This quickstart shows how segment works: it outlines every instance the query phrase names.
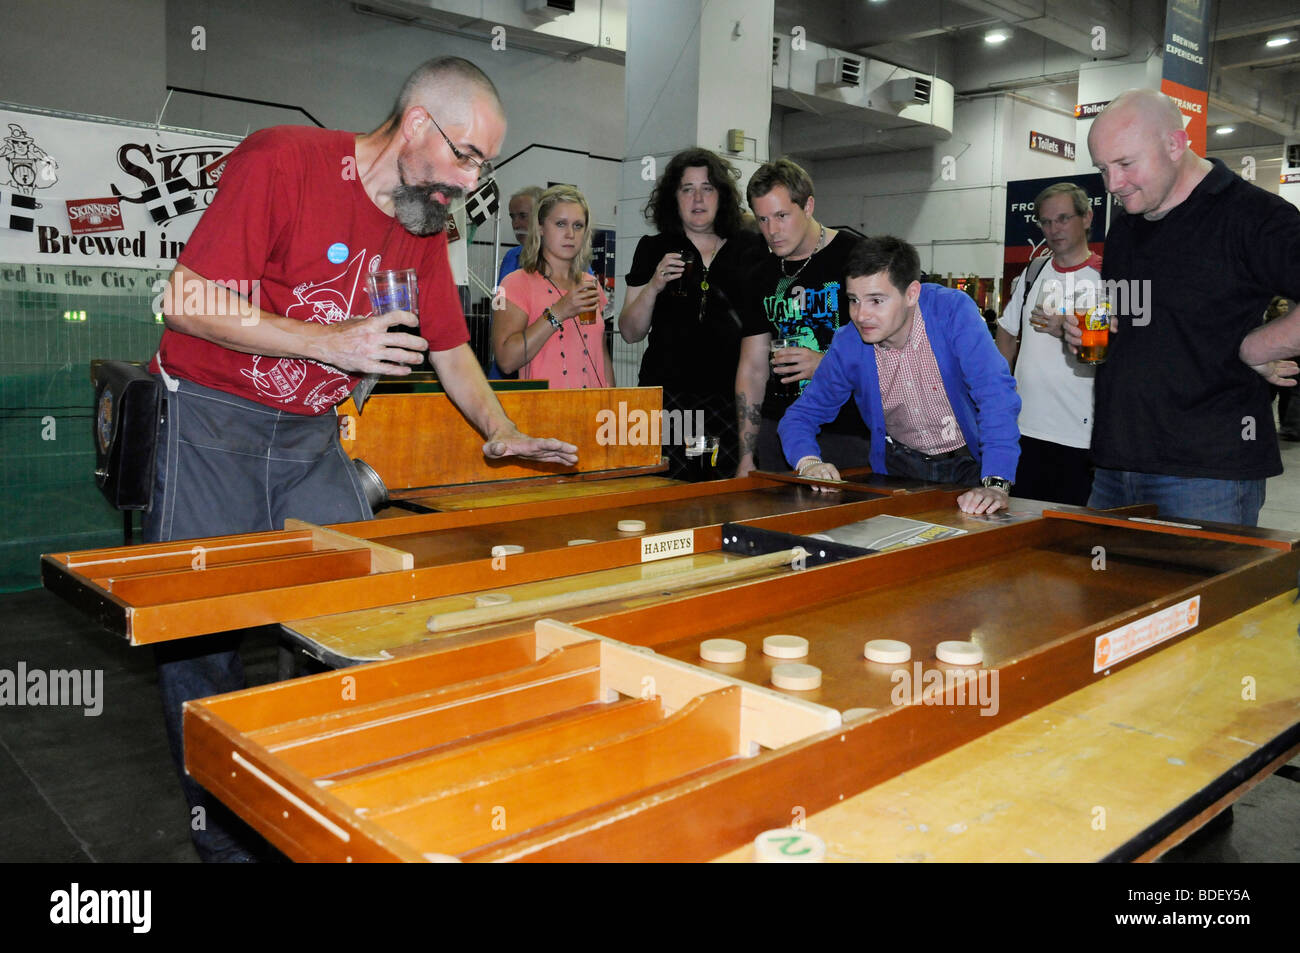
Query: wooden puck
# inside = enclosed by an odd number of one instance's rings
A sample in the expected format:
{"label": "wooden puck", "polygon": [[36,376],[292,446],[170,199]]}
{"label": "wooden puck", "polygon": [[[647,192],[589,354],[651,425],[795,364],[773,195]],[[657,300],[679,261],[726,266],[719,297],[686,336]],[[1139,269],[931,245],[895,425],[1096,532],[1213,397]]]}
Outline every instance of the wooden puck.
{"label": "wooden puck", "polygon": [[794,659],[806,657],[809,651],[809,644],[807,639],[798,636],[781,634],[764,637],[763,643],[763,651],[765,655],[775,658]]}
{"label": "wooden puck", "polygon": [[979,645],[966,641],[941,641],[936,647],[936,656],[939,661],[954,665],[965,666],[972,666],[981,664],[983,660],[983,652]]}
{"label": "wooden puck", "polygon": [[509,544],[502,544],[498,545],[494,545],[491,550],[491,556],[496,557],[521,554],[525,552],[525,548],[521,545]]}
{"label": "wooden puck", "polygon": [[635,519],[620,519],[617,524],[617,528],[619,532],[633,533],[642,532],[646,529],[646,525],[643,520]]}
{"label": "wooden puck", "polygon": [[705,661],[716,663],[736,663],[744,660],[747,653],[747,647],[745,643],[738,640],[718,638],[706,640],[701,643],[699,649],[700,658]]}
{"label": "wooden puck", "polygon": [[883,664],[899,664],[907,662],[911,657],[911,649],[910,645],[902,641],[886,639],[877,639],[866,642],[864,649],[864,656],[870,661]]}
{"label": "wooden puck", "polygon": [[784,663],[773,667],[771,674],[771,682],[775,687],[789,690],[806,691],[818,688],[822,682],[822,673],[820,669],[814,666],[800,663]]}
{"label": "wooden puck", "polygon": [[587,544],[597,542],[593,539],[578,538],[580,539],[572,539],[567,542],[567,546],[573,546]]}
{"label": "wooden puck", "polygon": [[858,708],[852,708],[845,710],[842,714],[842,722],[848,722],[862,719],[874,713],[877,709],[866,707],[860,707]]}
{"label": "wooden puck", "polygon": [[512,597],[506,593],[485,593],[476,596],[475,601],[476,607],[486,607],[503,605],[512,602]]}
{"label": "wooden puck", "polygon": [[754,860],[759,863],[819,863],[824,862],[826,852],[825,843],[817,836],[801,830],[788,828],[765,831],[754,839]]}

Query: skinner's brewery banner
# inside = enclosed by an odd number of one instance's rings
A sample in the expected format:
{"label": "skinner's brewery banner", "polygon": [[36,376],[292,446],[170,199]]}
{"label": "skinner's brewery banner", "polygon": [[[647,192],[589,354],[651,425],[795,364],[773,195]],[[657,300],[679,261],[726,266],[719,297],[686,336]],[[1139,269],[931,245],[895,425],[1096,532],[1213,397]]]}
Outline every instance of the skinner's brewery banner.
{"label": "skinner's brewery banner", "polygon": [[239,139],[215,134],[195,134],[158,127],[68,117],[0,108],[0,263],[106,266],[170,269],[215,192],[225,159]]}

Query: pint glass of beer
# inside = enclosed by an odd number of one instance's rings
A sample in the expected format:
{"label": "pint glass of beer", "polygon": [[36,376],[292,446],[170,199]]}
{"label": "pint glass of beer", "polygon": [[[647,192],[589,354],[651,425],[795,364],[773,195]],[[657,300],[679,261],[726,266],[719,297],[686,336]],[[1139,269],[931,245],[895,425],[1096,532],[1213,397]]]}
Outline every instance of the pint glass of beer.
{"label": "pint glass of beer", "polygon": [[693,284],[695,271],[698,261],[698,257],[692,248],[684,248],[679,254],[682,260],[683,272],[676,282],[672,293],[677,296],[687,296]]}
{"label": "pint glass of beer", "polygon": [[[599,305],[599,298],[596,303],[589,309],[578,314],[578,323],[585,325],[595,324],[597,317],[597,309]],[[592,274],[584,274],[581,278],[581,284],[584,290],[588,288],[593,289],[597,288],[597,279]]]}
{"label": "pint glass of beer", "polygon": [[1081,341],[1078,359],[1080,363],[1094,365],[1101,364],[1107,359],[1111,314],[1111,309],[1107,300],[1102,296],[1092,308],[1076,306],[1075,314],[1081,333]]}
{"label": "pint glass of beer", "polygon": [[797,397],[800,393],[800,382],[784,383],[779,379],[786,371],[779,370],[775,364],[778,352],[787,348],[793,348],[801,346],[800,339],[793,337],[775,337],[771,339],[770,350],[772,365],[772,377],[773,395],[779,397]]}

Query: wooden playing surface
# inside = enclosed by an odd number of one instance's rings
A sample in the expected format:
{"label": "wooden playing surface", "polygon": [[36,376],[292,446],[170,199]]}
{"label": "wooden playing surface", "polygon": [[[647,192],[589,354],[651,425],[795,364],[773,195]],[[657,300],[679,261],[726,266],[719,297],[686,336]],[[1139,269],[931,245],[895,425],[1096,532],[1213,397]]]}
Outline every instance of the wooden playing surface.
{"label": "wooden playing surface", "polygon": [[[468,860],[708,860],[749,842],[758,832],[825,809],[1043,708],[1086,686],[1103,682],[1295,586],[1300,554],[1258,545],[1053,518],[1035,518],[908,550],[853,559],[712,592],[598,616],[579,629],[542,619],[531,634],[477,634],[477,642],[437,642],[435,650],[203,701],[186,707],[188,770],[284,849],[299,859],[417,859],[429,852],[453,852]],[[816,723],[792,734],[783,729],[788,717],[739,701],[733,689],[755,691],[754,683],[674,655],[691,641],[716,634],[762,637],[785,614],[840,628],[814,644],[812,662],[826,658],[828,685],[818,692],[778,692],[760,687],[760,697],[785,700]],[[848,628],[874,620],[915,644],[922,669],[938,672],[926,639],[962,632],[984,639],[987,665],[962,674],[962,684],[994,689],[997,710],[938,696],[921,684],[909,700],[896,702],[864,661],[837,657],[846,644],[863,640]],[[1133,657],[1094,664],[1102,641],[1191,597],[1199,600],[1195,623]],[[565,750],[531,745],[590,715],[600,724]],[[873,703],[879,712],[840,726],[836,710]],[[825,521],[829,511],[814,509],[761,522]],[[499,807],[514,820],[498,829],[488,815]],[[628,698],[661,702],[629,713]],[[888,500],[847,505],[844,511],[879,508]],[[1105,569],[1089,564],[1099,548],[1107,554]],[[496,761],[502,745],[510,749],[507,765]],[[542,643],[558,631],[572,641]],[[964,616],[963,592],[977,609]]]}
{"label": "wooden playing surface", "polygon": [[[826,840],[828,861],[1095,861],[1121,851],[1119,859],[1150,858],[1142,849],[1123,851],[1124,846],[1300,723],[1300,645],[1296,628],[1300,613],[1294,589],[930,761],[806,818],[807,830]],[[748,845],[720,856],[723,861],[751,861]],[[1277,755],[1283,762],[1296,751],[1292,748]]]}
{"label": "wooden playing surface", "polygon": [[[813,514],[834,507],[846,497],[757,478],[747,478],[560,498],[441,513],[417,514],[319,527],[301,524],[278,531],[46,555],[41,562],[44,585],[138,645],[318,614],[349,611],[641,562],[641,534],[618,531],[619,518],[643,518],[649,533],[671,528],[694,533],[694,552],[720,549],[720,523],[753,516]],[[875,512],[913,512],[952,497],[948,490],[912,494],[855,496],[858,519]],[[526,551],[503,564],[491,556],[494,545],[521,544]],[[781,526],[796,532],[817,531],[816,519]],[[567,541],[583,531],[597,543],[570,549]]]}
{"label": "wooden playing surface", "polygon": [[[334,664],[402,656],[443,641],[492,636],[530,629],[536,615],[516,622],[478,628],[465,633],[431,633],[425,625],[431,615],[473,607],[479,590],[352,612],[288,621],[283,627],[310,652]],[[515,556],[508,559],[497,586],[488,591],[507,594],[515,602],[563,593],[571,593],[635,579],[652,578],[663,580],[663,590],[650,595],[607,601],[593,601],[585,607],[545,612],[547,616],[576,624],[602,615],[662,603],[688,595],[720,591],[738,584],[726,581],[687,590],[675,586],[671,576],[693,569],[741,558],[715,551],[696,555],[585,573],[568,574],[533,582],[510,584],[510,565]],[[1033,508],[1016,505],[1012,520],[965,515],[953,505],[914,511],[899,497],[870,506],[853,506],[847,515],[836,517],[833,510],[818,509],[818,532],[863,517],[869,509],[892,513],[905,509],[909,518],[962,529],[971,534],[986,532],[1033,516]],[[870,503],[858,497],[818,494],[785,486],[776,494],[779,499],[787,498],[825,506]],[[610,518],[603,514],[587,521],[592,532],[620,538],[628,534],[609,533]],[[482,538],[491,537],[497,528],[489,527],[471,537],[475,555],[481,554]],[[775,526],[792,522],[789,516],[750,521],[757,525]],[[549,538],[558,527],[552,520],[541,520],[536,528]],[[791,569],[772,569],[757,578],[793,577]],[[693,648],[687,645],[677,657],[696,662]],[[763,672],[744,673],[721,666],[716,669],[745,678]],[[952,493],[936,493],[929,497],[931,507],[935,496],[948,500]],[[562,536],[567,535],[572,518],[564,519]],[[677,516],[672,506],[662,516]],[[646,536],[656,532],[647,522]],[[800,580],[791,578],[791,585],[797,587]]]}
{"label": "wooden playing surface", "polygon": [[[432,633],[425,623],[433,614],[474,608],[477,593],[465,593],[391,606],[286,622],[283,627],[310,651],[323,655],[331,660],[366,661],[401,657],[440,644],[466,641],[463,633]],[[660,579],[665,589],[661,596],[647,596],[597,604],[589,609],[569,609],[551,615],[569,623],[594,614],[626,608],[635,608],[684,594],[673,586],[673,576],[692,569],[724,564],[744,557],[720,552],[714,552],[500,587],[489,592],[506,594],[517,602],[639,579]],[[488,637],[523,628],[531,630],[531,619],[521,623],[508,623],[473,630],[474,637]],[[703,591],[725,588],[728,584],[722,582]],[[782,571],[772,571],[766,575],[776,575]]]}
{"label": "wooden playing surface", "polygon": [[[863,644],[870,639],[899,639],[912,646],[912,660],[942,671],[952,668],[935,659],[935,645],[944,640],[973,641],[984,649],[984,668],[997,668],[1103,618],[1127,614],[1208,579],[1260,559],[1268,549],[1134,533],[1126,529],[1043,522],[1005,527],[1006,546],[988,546],[989,537],[965,536],[900,553],[883,554],[832,566],[808,575],[749,587],[742,605],[721,595],[696,598],[673,626],[658,624],[649,610],[585,622],[583,626],[603,635],[653,647],[657,652],[758,684],[769,684],[772,667],[785,661],[764,656],[761,643],[767,635],[790,634],[808,638],[811,652],[801,661],[823,670],[821,688],[798,693],[799,697],[842,710],[857,707],[888,708],[896,683],[891,680],[897,666],[868,662],[863,656]],[[749,649],[745,662],[726,665],[698,662],[698,643],[711,637],[743,640]],[[1105,547],[1108,562],[1104,572],[1093,569],[1095,546]],[[945,514],[929,513],[925,518],[938,523]]]}
{"label": "wooden playing surface", "polygon": [[[780,485],[750,490],[669,500],[654,500],[567,514],[562,521],[548,516],[440,530],[436,533],[386,534],[384,544],[413,554],[417,569],[490,557],[494,545],[509,544],[524,546],[526,553],[566,548],[569,539],[589,539],[602,542],[764,517],[779,513],[804,512],[844,503],[839,495],[819,494],[802,487]],[[631,534],[617,530],[619,520],[635,518],[646,523],[645,531]]]}

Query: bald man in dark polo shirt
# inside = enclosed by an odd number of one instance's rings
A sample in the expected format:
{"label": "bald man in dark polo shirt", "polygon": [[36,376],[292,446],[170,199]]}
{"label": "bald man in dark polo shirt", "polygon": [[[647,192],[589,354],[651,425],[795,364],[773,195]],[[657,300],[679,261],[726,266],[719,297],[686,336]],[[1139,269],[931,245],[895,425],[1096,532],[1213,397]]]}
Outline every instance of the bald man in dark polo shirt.
{"label": "bald man in dark polo shirt", "polygon": [[[1295,386],[1296,364],[1285,359],[1300,347],[1300,309],[1261,329],[1261,318],[1272,296],[1300,294],[1300,209],[1238,177],[1217,160],[1205,160],[1191,151],[1178,107],[1165,95],[1146,89],[1122,93],[1098,117],[1089,133],[1089,149],[1110,193],[1120,201],[1106,239],[1102,276],[1116,304],[1108,360],[1097,370],[1092,451],[1097,468],[1088,505],[1097,509],[1154,502],[1165,515],[1256,526],[1267,478],[1283,472],[1270,406],[1269,382]],[[1066,339],[1077,352],[1081,333],[1072,318],[1066,324]]]}

